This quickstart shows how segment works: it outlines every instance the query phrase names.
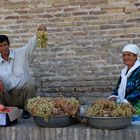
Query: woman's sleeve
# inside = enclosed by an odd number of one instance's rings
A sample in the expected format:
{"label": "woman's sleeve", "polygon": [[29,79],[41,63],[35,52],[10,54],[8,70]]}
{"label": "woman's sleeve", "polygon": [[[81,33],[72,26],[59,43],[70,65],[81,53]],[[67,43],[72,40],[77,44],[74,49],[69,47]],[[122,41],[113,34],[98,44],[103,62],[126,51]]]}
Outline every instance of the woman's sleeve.
{"label": "woman's sleeve", "polygon": [[116,86],[113,90],[111,95],[113,95],[118,96],[118,90],[121,80],[121,76],[120,76]]}
{"label": "woman's sleeve", "polygon": [[127,100],[133,104],[137,103],[138,100],[140,100],[140,70],[139,70],[136,76],[134,77],[136,77],[135,81],[135,85],[132,93],[127,96]]}

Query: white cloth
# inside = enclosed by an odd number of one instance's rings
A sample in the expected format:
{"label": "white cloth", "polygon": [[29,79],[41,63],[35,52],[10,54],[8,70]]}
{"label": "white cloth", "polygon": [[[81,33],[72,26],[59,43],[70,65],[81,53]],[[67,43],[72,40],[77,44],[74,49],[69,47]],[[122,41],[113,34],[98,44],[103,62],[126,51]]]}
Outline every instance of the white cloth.
{"label": "white cloth", "polygon": [[139,60],[140,52],[139,47],[135,44],[128,44],[123,48],[122,52],[131,52],[137,55],[137,60]]}
{"label": "white cloth", "polygon": [[122,80],[121,78],[121,82],[118,90],[117,103],[121,103],[126,102],[125,95],[126,86],[127,82],[127,79],[136,68],[140,66],[140,61],[137,60],[132,68],[127,72],[127,68],[128,70],[127,65],[123,70],[122,68],[121,76]]}
{"label": "white cloth", "polygon": [[10,50],[9,60],[7,61],[2,58],[0,54],[0,81],[1,79],[4,83],[5,90],[8,91],[11,89],[15,88],[16,89],[20,89],[28,79],[29,81],[31,77],[30,74],[29,63],[31,56],[32,53],[36,47],[36,35],[34,35],[28,42],[25,46],[16,49]]}

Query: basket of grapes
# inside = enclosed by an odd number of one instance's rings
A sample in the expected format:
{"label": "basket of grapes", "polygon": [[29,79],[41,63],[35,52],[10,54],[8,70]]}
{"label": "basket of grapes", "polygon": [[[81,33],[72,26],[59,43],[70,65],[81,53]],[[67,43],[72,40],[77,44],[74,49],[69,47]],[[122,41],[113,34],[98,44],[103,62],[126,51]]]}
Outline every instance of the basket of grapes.
{"label": "basket of grapes", "polygon": [[75,122],[75,116],[77,112],[79,109],[80,105],[79,101],[72,97],[71,98],[61,97],[57,97],[53,98],[49,97],[36,97],[28,100],[27,106],[28,110],[32,115],[37,125],[41,126],[42,127],[63,127],[71,125]]}
{"label": "basket of grapes", "polygon": [[103,129],[120,129],[125,128],[129,125],[131,124],[133,114],[135,113],[134,109],[130,103],[126,103],[118,104],[116,102],[108,100],[109,99],[97,99],[92,105],[87,108],[84,114],[84,116],[87,120],[89,126],[96,128]]}

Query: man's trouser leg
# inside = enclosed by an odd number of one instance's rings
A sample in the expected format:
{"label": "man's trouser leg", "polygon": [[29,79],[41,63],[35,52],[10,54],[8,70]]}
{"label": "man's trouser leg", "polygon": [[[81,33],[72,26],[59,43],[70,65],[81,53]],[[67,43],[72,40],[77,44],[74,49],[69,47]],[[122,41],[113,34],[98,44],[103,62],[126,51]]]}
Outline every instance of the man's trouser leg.
{"label": "man's trouser leg", "polygon": [[0,95],[0,103],[4,104],[6,106],[14,106],[20,108],[25,108],[23,109],[27,110],[27,105],[26,107],[28,99],[36,96],[36,93],[37,89],[33,81],[27,81],[21,89],[14,89],[10,91],[5,93],[0,93],[3,95]]}

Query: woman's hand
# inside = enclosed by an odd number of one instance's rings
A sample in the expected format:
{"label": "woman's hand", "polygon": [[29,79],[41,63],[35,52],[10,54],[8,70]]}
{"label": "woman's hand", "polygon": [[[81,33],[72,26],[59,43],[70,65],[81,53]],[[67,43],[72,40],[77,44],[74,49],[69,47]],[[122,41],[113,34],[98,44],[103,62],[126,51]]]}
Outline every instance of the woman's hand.
{"label": "woman's hand", "polygon": [[4,85],[1,79],[0,82],[0,93],[3,93],[4,91]]}
{"label": "woman's hand", "polygon": [[112,97],[107,98],[111,101],[115,101],[116,103],[117,97],[112,96]]}

